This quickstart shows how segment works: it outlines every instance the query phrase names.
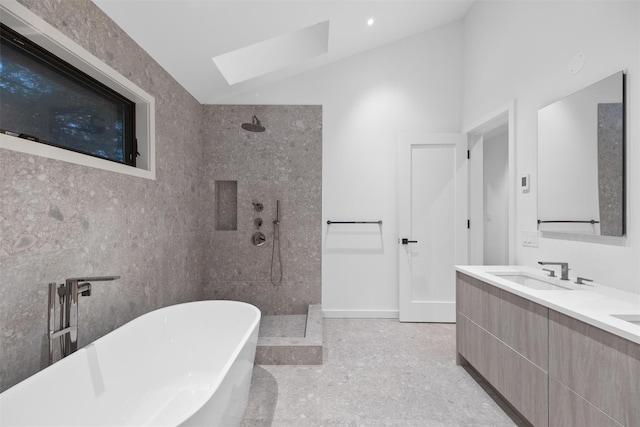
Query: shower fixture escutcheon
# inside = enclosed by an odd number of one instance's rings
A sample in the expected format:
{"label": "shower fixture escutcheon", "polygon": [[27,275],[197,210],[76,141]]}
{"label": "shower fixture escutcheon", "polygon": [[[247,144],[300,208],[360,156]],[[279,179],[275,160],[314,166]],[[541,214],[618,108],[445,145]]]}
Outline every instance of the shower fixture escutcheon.
{"label": "shower fixture escutcheon", "polygon": [[266,240],[266,236],[261,232],[255,232],[252,236],[252,243],[256,246],[261,246],[265,244]]}
{"label": "shower fixture escutcheon", "polygon": [[264,132],[265,128],[257,117],[256,115],[253,115],[251,123],[244,123],[241,125],[242,129],[252,132]]}

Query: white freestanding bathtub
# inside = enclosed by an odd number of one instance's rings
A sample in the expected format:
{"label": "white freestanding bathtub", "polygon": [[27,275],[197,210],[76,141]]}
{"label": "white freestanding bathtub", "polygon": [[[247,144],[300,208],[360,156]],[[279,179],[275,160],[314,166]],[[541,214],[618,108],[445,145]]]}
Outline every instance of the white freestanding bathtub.
{"label": "white freestanding bathtub", "polygon": [[255,306],[239,302],[215,300],[179,304],[154,311],[137,318],[0,394],[0,426],[239,426],[247,403],[258,334],[260,312]]}

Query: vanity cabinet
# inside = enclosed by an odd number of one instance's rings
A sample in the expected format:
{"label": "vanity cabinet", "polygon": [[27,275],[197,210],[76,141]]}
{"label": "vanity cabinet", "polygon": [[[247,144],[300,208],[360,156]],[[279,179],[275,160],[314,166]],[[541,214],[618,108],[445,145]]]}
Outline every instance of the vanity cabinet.
{"label": "vanity cabinet", "polygon": [[457,342],[458,364],[470,364],[524,417],[535,426],[566,427],[640,427],[640,404],[637,400],[640,395],[640,345],[460,272],[457,272],[456,298],[457,314],[456,338]]}
{"label": "vanity cabinet", "polygon": [[507,292],[469,276],[458,272],[456,292],[457,304],[457,351],[460,357],[458,363],[469,363],[519,412],[535,426],[548,427],[548,309],[525,299]]}
{"label": "vanity cabinet", "polygon": [[640,393],[640,345],[550,309],[549,340],[550,412],[550,425],[568,426],[603,425],[620,426],[640,426],[640,402],[636,401]]}

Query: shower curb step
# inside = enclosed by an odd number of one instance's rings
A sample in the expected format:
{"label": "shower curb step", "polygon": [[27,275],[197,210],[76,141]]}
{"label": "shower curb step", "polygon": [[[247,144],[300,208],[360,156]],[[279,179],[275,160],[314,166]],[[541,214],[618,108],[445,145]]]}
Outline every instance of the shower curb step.
{"label": "shower curb step", "polygon": [[322,365],[323,361],[323,348],[322,309],[320,304],[308,306],[305,335],[304,337],[259,337],[256,350],[255,365]]}

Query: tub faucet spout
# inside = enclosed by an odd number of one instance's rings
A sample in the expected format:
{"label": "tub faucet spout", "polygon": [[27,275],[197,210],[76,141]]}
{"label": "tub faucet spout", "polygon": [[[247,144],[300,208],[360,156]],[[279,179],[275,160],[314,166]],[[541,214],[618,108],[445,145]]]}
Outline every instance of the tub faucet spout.
{"label": "tub faucet spout", "polygon": [[543,262],[539,261],[538,264],[543,265],[560,265],[561,267],[561,280],[569,280],[568,274],[569,268],[568,263],[566,262]]}
{"label": "tub faucet spout", "polygon": [[65,319],[68,323],[67,326],[71,328],[65,338],[64,357],[78,350],[78,296],[91,296],[91,282],[104,281],[112,281],[120,278],[120,276],[99,276],[97,277],[86,277],[70,278],[66,279]]}
{"label": "tub faucet spout", "polygon": [[[66,357],[77,350],[78,346],[77,342],[78,338],[78,296],[91,296],[91,282],[117,280],[121,276],[99,276],[95,277],[85,277],[69,278],[56,289],[57,283],[49,283],[49,329],[49,364],[53,363],[53,339],[60,337],[61,341],[62,357]],[[60,329],[55,330],[55,297],[56,291],[60,299],[61,311],[59,318],[60,322]]]}

